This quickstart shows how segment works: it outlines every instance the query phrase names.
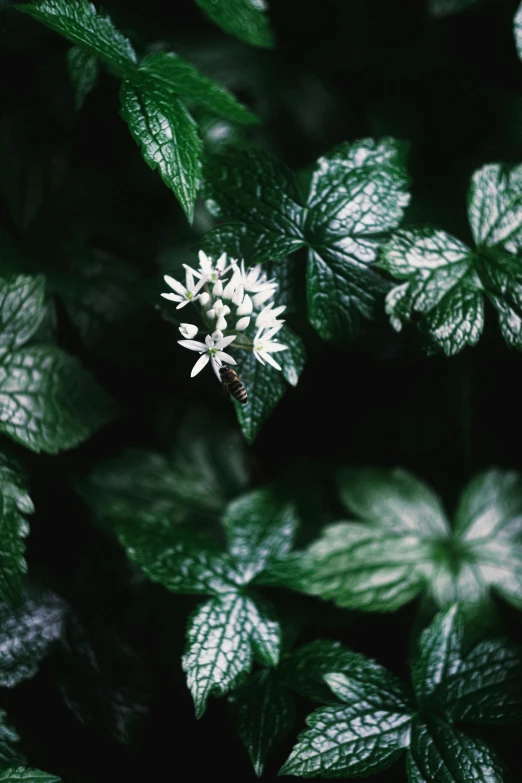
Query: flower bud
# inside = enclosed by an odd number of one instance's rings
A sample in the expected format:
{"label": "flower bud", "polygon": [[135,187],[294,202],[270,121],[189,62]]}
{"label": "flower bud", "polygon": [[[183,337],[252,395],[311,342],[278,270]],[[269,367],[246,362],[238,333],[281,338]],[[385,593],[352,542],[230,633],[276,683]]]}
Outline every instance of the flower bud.
{"label": "flower bud", "polygon": [[206,306],[210,301],[210,295],[206,292],[204,292],[199,295],[199,300],[202,305],[202,306]]}
{"label": "flower bud", "polygon": [[249,325],[250,321],[250,317],[246,316],[244,316],[238,320],[235,327],[236,329],[241,331],[246,329]]}
{"label": "flower bud", "polygon": [[188,339],[193,339],[198,332],[198,327],[192,324],[186,323],[181,323],[179,330],[182,336]]}
{"label": "flower bud", "polygon": [[221,281],[222,280],[217,280],[213,287],[213,288],[212,292],[214,297],[215,296],[220,297],[223,293],[223,285]]}
{"label": "flower bud", "polygon": [[222,330],[220,331],[226,330],[227,326],[227,322],[223,316],[220,316],[217,321],[217,322],[216,326],[218,330]]}

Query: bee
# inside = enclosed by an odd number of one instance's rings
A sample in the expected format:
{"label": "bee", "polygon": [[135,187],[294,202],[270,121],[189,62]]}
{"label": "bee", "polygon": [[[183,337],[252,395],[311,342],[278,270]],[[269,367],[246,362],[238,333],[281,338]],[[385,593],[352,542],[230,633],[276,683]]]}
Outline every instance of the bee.
{"label": "bee", "polygon": [[223,385],[227,390],[240,404],[247,404],[247,393],[242,383],[234,370],[226,366],[221,366],[219,369],[220,378]]}

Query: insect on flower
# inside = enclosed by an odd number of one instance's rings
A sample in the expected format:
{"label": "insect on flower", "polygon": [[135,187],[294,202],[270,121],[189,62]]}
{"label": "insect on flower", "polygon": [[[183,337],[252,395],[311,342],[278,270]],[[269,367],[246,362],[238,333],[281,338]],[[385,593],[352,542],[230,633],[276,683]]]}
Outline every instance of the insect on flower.
{"label": "insect on flower", "polygon": [[220,377],[223,385],[227,390],[236,400],[242,404],[247,404],[247,393],[244,386],[233,369],[226,366],[220,366],[219,371]]}

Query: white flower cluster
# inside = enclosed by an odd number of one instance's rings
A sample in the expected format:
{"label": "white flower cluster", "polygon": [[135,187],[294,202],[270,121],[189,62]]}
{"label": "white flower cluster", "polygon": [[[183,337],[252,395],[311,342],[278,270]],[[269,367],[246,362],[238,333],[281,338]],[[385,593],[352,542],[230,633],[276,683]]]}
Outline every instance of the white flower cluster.
{"label": "white flower cluster", "polygon": [[250,350],[262,364],[268,363],[280,371],[281,367],[272,354],[289,348],[273,339],[285,322],[280,318],[286,306],[273,306],[278,287],[276,280],[268,280],[260,265],[245,270],[244,261],[239,262],[222,254],[215,263],[204,252],[200,250],[198,270],[185,265],[185,285],[167,274],[163,278],[173,292],[161,294],[164,298],[178,303],[177,310],[190,303],[197,304],[207,333],[203,342],[193,339],[200,331],[196,325],[182,322],[179,329],[183,339],[178,341],[180,345],[201,354],[191,373],[192,378],[210,362],[219,379],[219,369],[223,361],[236,365],[235,359],[223,350],[236,341],[240,333],[243,337],[232,347]]}

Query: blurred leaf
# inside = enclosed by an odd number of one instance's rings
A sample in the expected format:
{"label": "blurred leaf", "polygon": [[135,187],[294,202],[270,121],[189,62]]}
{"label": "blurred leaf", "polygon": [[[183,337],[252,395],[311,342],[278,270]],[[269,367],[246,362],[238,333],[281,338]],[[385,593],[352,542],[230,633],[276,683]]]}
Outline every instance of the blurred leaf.
{"label": "blurred leaf", "polygon": [[165,184],[173,190],[191,223],[193,218],[196,195],[199,183],[202,149],[203,145],[195,122],[181,101],[153,85],[138,82],[124,81],[120,90],[121,112],[123,117],[128,124],[132,136],[141,149],[144,159],[152,169],[158,169]]}
{"label": "blurred leaf", "polygon": [[484,1],[485,0],[428,0],[428,5],[430,13],[436,17],[444,17],[456,13],[460,13],[470,9]]}
{"label": "blurred leaf", "polygon": [[75,44],[101,59],[122,74],[128,74],[133,72],[137,60],[136,55],[130,43],[113,25],[109,17],[99,14],[93,4],[87,0],[40,0],[35,4],[27,4],[17,5],[18,10],[31,16],[67,38]]}
{"label": "blurred leaf", "polygon": [[56,677],[59,689],[66,704],[80,722],[106,734],[122,744],[129,744],[145,720],[150,707],[150,685],[144,662],[115,629],[89,622],[83,622],[78,618],[70,615],[65,629],[63,653],[55,658]]}
{"label": "blurred leaf", "polygon": [[198,105],[204,107],[214,114],[235,123],[246,124],[257,123],[258,119],[246,107],[239,103],[231,93],[219,84],[200,73],[197,68],[174,53],[157,52],[147,56],[140,65],[138,73],[147,87],[167,95],[176,96],[187,99]]}
{"label": "blurred leaf", "polygon": [[295,571],[291,560],[280,566],[280,579],[284,581],[286,568],[288,584],[297,589],[331,599],[339,606],[372,611],[394,611],[426,588],[440,607],[458,601],[471,607],[488,598],[491,587],[516,606],[522,608],[522,559],[519,554],[522,534],[522,480],[518,474],[493,469],[475,477],[464,490],[456,516],[455,530],[451,530],[438,499],[426,486],[409,474],[399,470],[351,469],[340,474],[342,500],[366,522],[339,523],[326,528],[321,538],[310,546],[305,556],[299,559],[299,570]]}
{"label": "blurred leaf", "polygon": [[274,45],[274,38],[266,14],[267,7],[264,0],[230,0],[226,3],[215,2],[214,0],[196,0],[197,4],[204,10],[213,21],[227,32],[248,43],[255,46],[270,48]]}
{"label": "blurred leaf", "polygon": [[86,98],[93,89],[96,83],[98,76],[98,61],[96,57],[89,52],[79,47],[73,46],[67,51],[67,63],[69,75],[74,93],[76,110],[80,110]]}
{"label": "blurred leaf", "polygon": [[25,592],[21,605],[13,609],[5,604],[0,604],[0,648],[2,652],[0,659],[0,686],[13,688],[20,682],[34,676],[38,670],[39,666],[61,635],[66,605],[55,593],[48,591],[39,592]]}
{"label": "blurred leaf", "polygon": [[514,18],[514,34],[515,44],[518,55],[521,60],[522,58],[522,2],[518,8]]}
{"label": "blurred leaf", "polygon": [[99,463],[80,487],[81,493],[100,520],[119,520],[124,525],[139,519],[142,525],[152,525],[156,522],[163,522],[167,525],[184,522],[199,514],[213,518],[224,509],[228,500],[245,488],[248,478],[245,468],[243,442],[239,433],[226,429],[202,411],[196,411],[192,417],[188,417],[172,438],[174,446],[168,455],[153,452],[136,450],[125,452],[122,456]]}
{"label": "blurred leaf", "polygon": [[11,725],[9,720],[5,711],[0,709],[0,769],[10,765],[16,765],[24,761],[23,757],[20,753],[14,746],[18,743],[20,739],[17,733]]}
{"label": "blurred leaf", "polygon": [[278,680],[274,673],[269,670],[264,669],[257,672],[240,688],[231,695],[230,699],[239,736],[248,753],[257,777],[262,776],[266,762],[275,749],[292,728],[295,712],[292,695]]}
{"label": "blurred leaf", "polygon": [[408,201],[404,146],[390,137],[377,142],[371,139],[340,145],[317,161],[305,206],[292,173],[276,160],[255,150],[234,150],[215,156],[205,170],[208,207],[215,216],[226,222],[205,236],[204,244],[211,251],[219,245],[229,253],[239,246],[245,248],[252,261],[280,260],[304,246],[308,247],[307,292],[309,321],[324,339],[343,342],[356,334],[362,317],[371,318],[377,315],[377,307],[390,285],[374,268],[379,248],[392,229],[399,224]]}
{"label": "blurred leaf", "polygon": [[60,783],[61,778],[51,774],[36,769],[21,767],[15,767],[17,768],[0,769],[0,780],[8,781],[11,783]]}
{"label": "blurred leaf", "polygon": [[511,169],[499,164],[489,164],[474,172],[468,196],[468,216],[477,249],[473,250],[457,239],[439,230],[429,229],[398,232],[384,248],[380,266],[402,282],[388,294],[386,310],[395,329],[400,331],[403,322],[412,321],[428,334],[430,340],[448,355],[455,354],[467,345],[475,345],[484,329],[484,293],[497,309],[501,331],[508,345],[522,349],[522,269],[518,255],[522,245],[522,165]]}
{"label": "blurred leaf", "polygon": [[[19,462],[4,453],[0,453],[0,538],[1,542],[0,559],[0,600],[17,603],[21,594],[21,575],[26,572],[27,568],[24,556],[24,546],[23,539],[29,534],[29,525],[24,515],[34,513],[34,507],[28,492],[28,484],[26,475]],[[3,661],[0,660],[0,682],[2,678],[2,667]],[[0,637],[2,632],[0,619]],[[4,612],[9,613],[7,606]],[[0,618],[2,613],[0,609]]]}

